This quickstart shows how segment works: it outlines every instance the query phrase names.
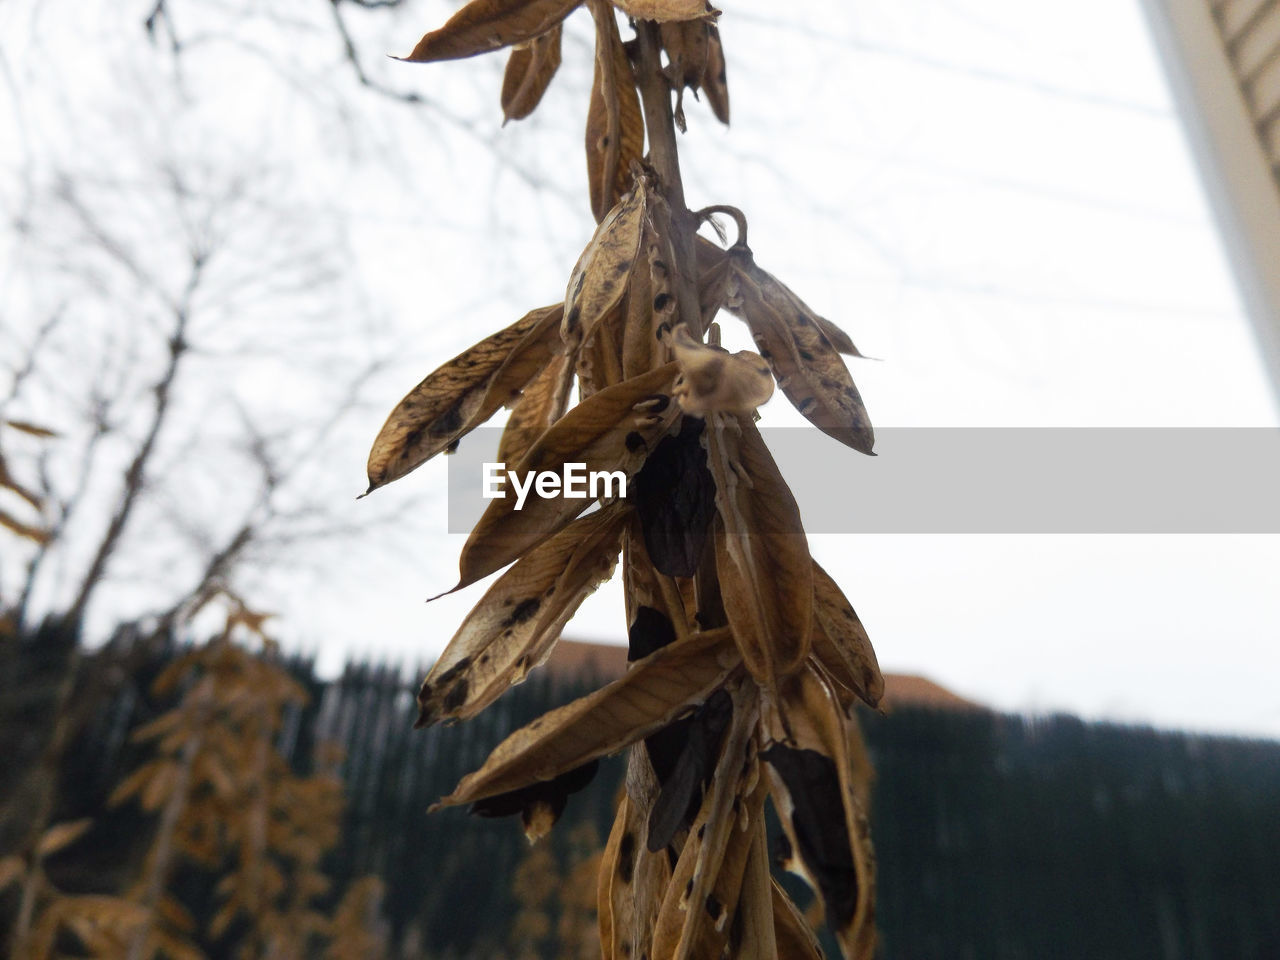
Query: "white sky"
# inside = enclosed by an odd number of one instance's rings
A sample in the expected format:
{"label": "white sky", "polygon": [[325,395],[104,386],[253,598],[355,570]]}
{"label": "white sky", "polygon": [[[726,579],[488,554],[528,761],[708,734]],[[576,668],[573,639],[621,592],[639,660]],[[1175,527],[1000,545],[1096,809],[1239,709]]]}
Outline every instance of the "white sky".
{"label": "white sky", "polygon": [[[853,371],[876,426],[1276,426],[1276,409],[1136,0],[1081,0],[1067,9],[1010,0],[866,0],[790,6],[747,0],[723,5],[734,126],[720,130],[703,104],[687,104],[691,132],[681,140],[691,204],[732,203],[747,211],[756,258],[883,362],[856,362]],[[1005,710],[1049,711],[1186,728],[1280,736],[1278,668],[1280,537],[938,536],[814,536],[811,548],[857,606],[886,670],[925,674],[964,695]],[[295,104],[262,95],[254,60],[237,47],[193,57],[189,82],[201,86],[220,150],[289,141],[298,177],[351,213],[349,241],[363,285],[382,305],[400,361],[377,382],[380,402],[332,467],[358,493],[366,448],[391,405],[426,372],[530,307],[555,301],[590,230],[580,138],[589,65],[586,13],[571,18],[563,69],[535,118],[497,131],[501,57],[432,66],[373,63],[377,76],[479,115],[478,138],[419,122],[381,105],[327,125],[301,121]],[[414,536],[328,553],[306,577],[276,575],[261,586],[291,640],[318,650],[329,669],[349,653],[421,661],[440,649],[484,586],[424,606],[421,600],[453,584],[461,538],[444,536],[444,502],[421,504],[424,491],[444,492],[444,465],[435,462],[376,496],[416,511],[404,525]],[[567,636],[622,640],[621,592],[607,587],[586,603]],[[403,53],[449,6],[429,1],[401,14],[388,52]],[[764,411],[766,425],[798,422],[780,395]],[[371,500],[339,504],[341,516],[358,523]],[[519,165],[496,162],[489,141]],[[108,4],[84,21],[111,18]]]}

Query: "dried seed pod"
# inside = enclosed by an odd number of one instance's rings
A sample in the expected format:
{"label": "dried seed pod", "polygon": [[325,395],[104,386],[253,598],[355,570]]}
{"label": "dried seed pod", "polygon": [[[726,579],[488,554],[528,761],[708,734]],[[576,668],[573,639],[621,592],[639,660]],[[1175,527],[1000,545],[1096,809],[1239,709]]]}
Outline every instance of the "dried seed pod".
{"label": "dried seed pod", "polygon": [[668,264],[672,257],[669,241],[660,234],[654,221],[655,215],[664,211],[664,202],[658,197],[654,197],[644,225],[641,253],[631,277],[628,293],[626,325],[623,341],[623,369],[628,377],[671,361],[671,352],[664,340],[672,325],[676,304],[671,288]]}
{"label": "dried seed pod", "polygon": [[673,116],[675,124],[683,133],[686,129],[686,120],[683,108],[683,94],[686,87],[696,93],[703,86],[710,63],[710,37],[713,26],[708,20],[682,20],[662,23],[660,29],[660,41],[670,63],[664,72],[677,95]]}
{"label": "dried seed pod", "polygon": [[551,30],[512,50],[505,72],[501,94],[501,104],[505,122],[527,118],[538,105],[561,63],[562,23],[557,23]]}
{"label": "dried seed pod", "polygon": [[534,310],[515,323],[475,345],[431,373],[401,400],[389,415],[374,442],[368,458],[368,492],[404,476],[441,451],[447,450],[469,431],[485,421],[500,407],[517,396],[522,388],[550,362],[556,342],[555,333],[561,322],[561,304]]}
{"label": "dried seed pod", "polygon": [[669,61],[668,76],[675,88],[687,87],[696,92],[701,86],[709,61],[709,34],[710,24],[702,20],[686,20],[663,23],[660,28],[661,43]]}
{"label": "dried seed pod", "polygon": [[[670,423],[674,409],[665,398],[676,371],[669,366],[598,392],[574,408],[546,432],[513,470],[527,479],[537,470],[563,474],[566,462],[582,463],[585,473],[620,471],[629,476],[640,467],[648,450]],[[501,568],[553,534],[592,504],[593,498],[565,497],[563,489],[550,496],[531,496],[518,510],[516,497],[510,496],[492,500],[473,530],[461,553],[459,587],[471,583]]]}
{"label": "dried seed pod", "polygon": [[[630,960],[653,955],[651,944],[664,893],[671,881],[671,865],[665,851],[655,854],[648,851],[643,844],[644,814],[628,794],[624,792],[604,853],[597,891],[597,900],[604,960]],[[633,781],[632,772],[640,769],[634,762],[629,768],[628,783]],[[633,748],[632,758],[638,757]]]}
{"label": "dried seed pod", "polygon": [[815,560],[813,565],[815,600],[813,655],[841,689],[846,690],[871,707],[876,708],[883,697],[884,683],[873,647],[854,609],[836,583]]}
{"label": "dried seed pod", "polygon": [[600,223],[572,271],[567,289],[561,331],[562,340],[572,348],[589,336],[596,324],[612,312],[623,299],[642,236],[648,195],[647,186],[641,181],[612,208]]}
{"label": "dried seed pod", "polygon": [[401,59],[413,62],[431,62],[471,57],[507,46],[530,41],[548,32],[578,6],[581,0],[471,0],[448,20],[443,27],[424,36],[409,55]]}
{"label": "dried seed pod", "polygon": [[812,563],[800,522],[798,507],[754,424],[745,418],[717,414],[708,419],[708,464],[716,483],[718,511],[724,528],[715,535],[716,565],[724,607],[746,665],[758,682],[771,691],[778,679],[800,669],[810,651],[814,593]]}
{"label": "dried seed pod", "polygon": [[732,354],[722,348],[694,341],[683,323],[672,333],[672,350],[681,371],[673,395],[686,414],[703,417],[712,412],[749,414],[773,395],[774,383],[770,366],[760,355],[748,350]]}
{"label": "dried seed pod", "polygon": [[713,9],[703,0],[614,0],[614,4],[633,20],[647,20],[659,22],[675,21],[718,16],[720,11]]}
{"label": "dried seed pod", "polygon": [[596,23],[596,49],[594,75],[587,118],[585,138],[589,187],[592,210],[597,221],[601,220],[631,186],[633,164],[640,161],[644,152],[644,122],[631,65],[619,35],[613,8],[602,0],[587,0]]}
{"label": "dried seed pod", "polygon": [[[860,355],[847,335],[753,263],[742,212],[723,206],[685,210],[677,181],[658,182],[674,158],[658,143],[652,168],[644,163],[645,122],[671,110],[664,83],[678,91],[673,120],[683,130],[682,89],[703,90],[717,118],[730,121],[723,46],[708,0],[587,0],[596,26],[596,52],[585,140],[595,233],[576,263],[554,323],[541,316],[514,344],[508,330],[454,370],[449,403],[427,390],[408,403],[379,450],[378,483],[402,475],[505,403],[513,408],[499,453],[523,481],[542,474],[533,500],[526,492],[490,503],[461,553],[459,587],[515,562],[485,594],[425,681],[420,701],[424,721],[472,716],[544,658],[584,596],[610,575],[621,545],[628,628],[628,671],[621,679],[514,732],[438,806],[469,803],[478,815],[520,814],[531,839],[547,831],[602,757],[630,746],[627,785],[602,861],[597,895],[604,960],[669,960],[729,956],[745,960],[821,957],[815,940],[769,875],[762,807],[771,792],[796,861],[821,894],[846,960],[869,960],[874,944],[871,853],[865,818],[869,765],[849,713],[855,698],[875,704],[884,684],[861,622],[832,580],[809,556],[796,504],[751,419],[778,384],[806,417],[847,444],[871,452],[871,425],[840,354]],[[507,120],[529,115],[556,73],[568,0],[474,0],[414,49],[417,60],[459,57],[514,43],[501,98]],[[552,481],[577,470],[623,473],[629,495],[568,496]],[[722,351],[715,318],[724,306],[746,319],[761,353]],[[681,231],[720,212],[736,217],[740,237],[729,250]],[[618,33],[615,6],[632,18],[638,38],[625,45]],[[567,395],[576,374],[581,403],[566,414]],[[685,276],[692,240],[697,276]]]}
{"label": "dried seed pod", "polygon": [[871,454],[875,436],[866,409],[843,360],[821,328],[813,311],[784,285],[756,265],[749,249],[737,246],[730,252],[732,275],[729,286],[728,308],[747,322],[761,354],[768,360],[785,395],[802,415],[831,436],[861,452]]}
{"label": "dried seed pod", "polygon": [[626,321],[627,307],[625,299],[595,325],[590,334],[584,341],[578,353],[577,366],[580,399],[585,399],[604,388],[621,382],[625,378],[620,359],[623,333],[622,328]]}
{"label": "dried seed pod", "polygon": [[514,733],[497,746],[480,769],[464,777],[453,792],[435,806],[453,806],[522,788],[534,782],[550,779],[601,756],[612,754],[669,724],[677,716],[701,703],[722,684],[739,662],[730,642],[729,630],[723,629],[692,634],[687,640],[664,648],[633,665],[625,675],[594,693],[545,714]]}
{"label": "dried seed pod", "polygon": [[499,442],[498,461],[510,464],[518,463],[527,453],[529,449],[565,412],[574,377],[573,355],[559,354],[554,356],[544,369],[525,388],[512,406],[512,412],[505,426]]}
{"label": "dried seed pod", "polygon": [[669,360],[658,350],[655,332],[652,285],[649,267],[647,260],[648,238],[647,228],[640,255],[631,276],[626,296],[621,356],[623,375],[626,379],[638,375]]}
{"label": "dried seed pod", "polygon": [[420,713],[416,727],[473,716],[526,676],[549,655],[564,626],[587,596],[612,576],[623,530],[631,511],[621,502],[579,519],[520,558],[489,589],[465,619],[424,680],[418,698]]}

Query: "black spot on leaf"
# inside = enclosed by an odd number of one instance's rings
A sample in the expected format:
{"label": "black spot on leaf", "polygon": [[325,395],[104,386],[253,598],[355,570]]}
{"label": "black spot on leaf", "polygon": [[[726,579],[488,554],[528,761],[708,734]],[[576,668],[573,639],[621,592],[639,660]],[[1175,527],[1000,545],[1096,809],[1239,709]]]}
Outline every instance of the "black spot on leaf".
{"label": "black spot on leaf", "polygon": [[446,712],[452,712],[465,703],[469,689],[469,683],[465,677],[458,677],[446,694],[443,700],[443,707]]}
{"label": "black spot on leaf", "polygon": [[432,423],[431,432],[438,435],[446,435],[454,432],[461,428],[463,424],[460,407],[463,399],[459,398],[453,405],[444,412]]}
{"label": "black spot on leaf", "polygon": [[515,607],[503,622],[504,628],[525,622],[534,616],[540,607],[541,601],[539,597],[532,597],[523,601]]}

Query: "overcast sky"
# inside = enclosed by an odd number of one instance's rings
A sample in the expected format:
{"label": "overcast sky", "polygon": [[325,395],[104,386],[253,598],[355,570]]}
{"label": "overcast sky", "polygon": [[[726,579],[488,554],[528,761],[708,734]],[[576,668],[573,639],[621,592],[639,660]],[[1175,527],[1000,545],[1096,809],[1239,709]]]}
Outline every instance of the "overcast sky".
{"label": "overcast sky", "polygon": [[[791,6],[756,0],[726,3],[722,21],[734,125],[721,130],[704,105],[688,104],[690,132],[681,141],[691,205],[732,203],[747,211],[755,257],[880,361],[853,361],[853,372],[876,426],[1276,426],[1276,408],[1142,16],[1135,0],[1081,0],[1067,9],[1007,0],[864,0]],[[857,606],[886,670],[924,674],[968,697],[1007,710],[1054,711],[1163,726],[1279,736],[1280,536],[813,536],[812,550]],[[427,371],[531,307],[556,301],[590,229],[580,137],[589,67],[589,20],[582,10],[571,17],[563,70],[534,118],[498,131],[501,57],[430,66],[376,62],[369,68],[400,89],[419,90],[481,120],[482,137],[403,118],[381,106],[330,125],[302,123],[289,94],[263,96],[259,61],[230,45],[193,56],[186,80],[204,91],[202,129],[217,134],[211,152],[253,147],[265,122],[291,150],[292,176],[345,206],[352,268],[376,298],[398,360],[375,386],[377,403],[331,465],[355,497],[368,445],[387,411]],[[461,537],[445,535],[444,464],[433,463],[376,496],[406,506],[413,537],[326,553],[314,570],[278,572],[260,585],[289,642],[318,651],[327,670],[350,654],[423,661],[443,646],[483,585],[425,606],[422,600],[453,585]],[[55,4],[78,54],[65,97],[99,98],[115,66],[94,61],[92,38],[111,27],[114,5]],[[574,638],[621,641],[625,634],[620,591],[606,587],[587,603],[565,633]],[[390,53],[404,53],[450,6],[428,1],[377,22]],[[766,424],[799,423],[780,394],[763,410]],[[340,516],[358,524],[371,500],[339,504]],[[729,342],[748,343],[726,318]],[[832,473],[846,452],[832,442]]]}
{"label": "overcast sky", "polygon": [[[951,1],[807,5],[808,26],[786,23],[775,4],[727,4],[723,24],[733,96],[733,128],[724,136],[699,112],[683,145],[695,202],[733,202],[747,210],[758,261],[851,331],[862,349],[884,361],[852,365],[874,421],[880,426],[1267,426],[1276,424],[1273,400],[1138,6],[1106,0],[1077,4],[1069,14],[1032,4]],[[1091,717],[1280,736],[1280,699],[1274,692],[1280,624],[1280,538],[1269,536],[877,536],[814,536],[812,550],[845,587],[871,633],[885,670],[923,673],[974,699],[1011,710],[1065,710]],[[622,639],[621,592],[604,588],[567,630],[574,637]],[[481,588],[414,612],[418,635],[443,637]],[[765,409],[765,423],[796,423],[780,397]],[[832,464],[846,454],[833,444]]]}

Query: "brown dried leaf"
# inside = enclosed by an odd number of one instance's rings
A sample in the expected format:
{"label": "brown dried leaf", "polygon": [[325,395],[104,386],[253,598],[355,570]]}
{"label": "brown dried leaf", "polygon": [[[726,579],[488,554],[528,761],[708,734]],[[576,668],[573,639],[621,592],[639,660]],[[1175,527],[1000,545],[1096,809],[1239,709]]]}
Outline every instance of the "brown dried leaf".
{"label": "brown dried leaf", "polygon": [[[602,390],[571,410],[534,443],[527,454],[512,470],[523,478],[535,471],[552,471],[563,475],[565,462],[583,463],[587,475],[597,471],[621,471],[630,476],[640,467],[649,448],[669,423],[675,408],[666,398],[676,369],[670,365]],[[561,490],[556,496],[542,498],[531,490],[523,508],[517,511],[514,491],[491,501],[461,551],[459,588],[496,571],[557,531],[594,502],[588,498],[566,498]]]}
{"label": "brown dried leaf", "polygon": [[713,25],[709,27],[707,67],[703,79],[703,89],[715,116],[727,126],[730,121],[729,94],[727,84],[727,74],[724,53],[718,29]]}
{"label": "brown dried leaf", "polygon": [[702,417],[711,412],[748,413],[767,402],[774,390],[774,382],[769,365],[760,355],[748,350],[732,354],[723,348],[695,341],[683,323],[672,334],[672,349],[681,372],[673,393],[684,413]]}
{"label": "brown dried leaf", "polygon": [[661,23],[660,31],[661,44],[667,54],[670,65],[667,72],[675,88],[687,87],[695,91],[701,87],[709,60],[709,24],[701,19]]}
{"label": "brown dried leaf", "polygon": [[468,615],[427,676],[418,695],[420,714],[416,726],[422,727],[444,719],[463,719],[474,715],[520,681],[550,653],[563,628],[583,600],[612,575],[620,545],[621,534],[630,512],[626,504],[619,502],[575,521],[528,553],[497,580]]}
{"label": "brown dried leaf", "polygon": [[855,611],[839,587],[816,561],[813,565],[815,601],[813,655],[839,685],[854,694],[870,707],[877,707],[884,694],[884,682],[872,644]]}
{"label": "brown dried leaf", "polygon": [[163,761],[156,767],[147,781],[142,785],[139,796],[139,804],[144,811],[155,812],[168,801],[180,785],[181,777],[179,765],[171,761]]}
{"label": "brown dried leaf", "polygon": [[793,960],[790,955],[779,952],[773,924],[772,888],[766,840],[764,830],[753,831],[753,844],[748,856],[736,917],[734,939],[742,944],[735,960],[779,960],[783,957]]}
{"label": "brown dried leaf", "polygon": [[604,217],[574,267],[567,287],[561,335],[565,343],[574,346],[590,335],[594,326],[612,312],[622,300],[639,250],[647,206],[647,185],[641,181]]}
{"label": "brown dried leaf", "polygon": [[704,0],[612,0],[613,4],[634,20],[648,20],[660,22],[687,20],[717,16],[720,12],[714,9]]}
{"label": "brown dried leaf", "polygon": [[47,857],[72,844],[87,832],[92,824],[92,818],[85,818],[76,820],[59,823],[49,828],[40,838],[37,848],[37,855],[41,858]]}
{"label": "brown dried leaf", "polygon": [[17,419],[6,419],[5,423],[8,427],[39,438],[54,438],[58,436],[57,432],[53,430],[28,421]]}
{"label": "brown dried leaf", "polygon": [[826,433],[860,452],[872,454],[874,432],[863,402],[843,360],[817,324],[817,315],[782,283],[756,265],[749,249],[737,246],[730,252],[733,274],[730,283],[728,308],[746,321],[762,355],[769,361],[784,393],[799,412]]}
{"label": "brown dried leaf", "polygon": [[717,506],[725,528],[716,532],[716,560],[724,606],[745,663],[759,682],[772,689],[777,679],[797,670],[809,654],[814,594],[812,563],[795,501],[754,424],[746,418],[717,415],[708,418],[708,464],[717,484]]}
{"label": "brown dried leaf", "polygon": [[[643,841],[646,817],[636,802],[624,793],[608,842],[598,880],[597,900],[604,960],[632,960],[637,957],[653,956],[651,945],[661,901],[671,879],[671,866],[665,850],[655,854],[648,851]],[[638,755],[636,746],[630,757],[634,760]]]}
{"label": "brown dried leaf", "polygon": [[545,714],[509,736],[492,752],[481,769],[464,777],[453,792],[436,806],[453,806],[517,789],[539,780],[548,780],[598,757],[611,754],[667,725],[677,716],[702,702],[715,689],[721,685],[738,663],[725,628],[692,634],[687,640],[669,645],[633,665],[624,676],[594,693]]}
{"label": "brown dried leaf", "polygon": [[549,31],[578,6],[580,0],[471,0],[448,20],[444,26],[425,35],[409,55],[401,59],[413,62],[430,62],[471,57],[510,45],[527,42]]}
{"label": "brown dried leaf", "polygon": [[538,105],[561,63],[562,23],[557,23],[553,28],[527,44],[513,48],[506,68],[501,93],[501,103],[505,122],[527,118]]}
{"label": "brown dried leaf", "polygon": [[500,406],[516,397],[521,389],[551,360],[561,315],[560,304],[531,311],[524,318],[473,346],[431,373],[397,404],[376,437],[368,459],[369,491],[399,479],[457,441],[460,437],[490,417]]}
{"label": "brown dried leaf", "polygon": [[626,956],[619,943],[622,932],[629,924],[626,914],[628,899],[621,895],[615,903],[614,888],[617,883],[620,895],[633,880],[635,841],[636,834],[632,834],[627,848],[628,860],[622,861],[622,840],[626,833],[629,802],[625,793],[621,799],[602,855],[600,869],[597,875],[597,893],[596,902],[599,936],[604,960],[623,960]]}
{"label": "brown dried leaf", "polygon": [[166,765],[172,765],[172,761],[165,759],[157,759],[148,762],[131,773],[114,788],[107,801],[109,807],[113,807],[118,805],[139,792],[154,778],[162,767]]}
{"label": "brown dried leaf", "polygon": [[601,221],[632,184],[632,163],[640,161],[644,152],[644,123],[632,68],[619,34],[613,9],[603,0],[587,0],[596,23],[596,48],[594,74],[586,125],[585,142],[591,207],[597,221]]}
{"label": "brown dried leaf", "polygon": [[553,357],[551,361],[526,387],[515,402],[499,442],[498,461],[513,465],[523,459],[534,442],[544,434],[565,412],[573,383],[574,365],[572,355],[561,354]]}
{"label": "brown dried leaf", "polygon": [[778,956],[794,960],[824,960],[820,946],[814,933],[796,906],[782,889],[775,879],[772,881],[774,925],[778,948]]}

